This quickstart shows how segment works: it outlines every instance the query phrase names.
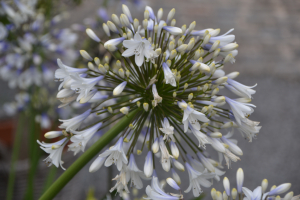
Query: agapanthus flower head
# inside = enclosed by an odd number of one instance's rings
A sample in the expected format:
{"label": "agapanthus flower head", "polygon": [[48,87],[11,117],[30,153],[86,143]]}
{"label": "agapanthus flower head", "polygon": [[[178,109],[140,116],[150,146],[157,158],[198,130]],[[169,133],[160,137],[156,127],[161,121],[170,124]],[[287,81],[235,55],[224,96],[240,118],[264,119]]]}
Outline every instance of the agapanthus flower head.
{"label": "agapanthus flower head", "polygon": [[[237,145],[236,140],[232,139],[233,131],[226,135],[228,128],[238,128],[250,140],[259,130],[258,123],[251,121],[248,117],[254,110],[254,105],[249,103],[255,91],[250,87],[241,84],[233,80],[240,73],[236,72],[225,75],[224,65],[231,62],[237,54],[235,39],[235,35],[228,35],[231,31],[219,36],[220,29],[205,29],[198,31],[194,30],[197,22],[192,22],[189,26],[175,27],[174,15],[175,9],[171,10],[164,21],[163,17],[163,10],[159,9],[157,17],[151,8],[147,6],[142,20],[134,19],[127,6],[123,6],[123,13],[118,17],[115,13],[104,26],[112,39],[105,41],[89,28],[87,34],[106,49],[110,55],[100,59],[89,54],[89,49],[81,50],[81,55],[88,61],[86,70],[74,70],[70,67],[66,67],[59,61],[60,71],[56,74],[58,79],[63,82],[63,88],[58,94],[58,99],[65,105],[74,101],[92,103],[88,114],[96,113],[103,118],[96,123],[103,123],[99,130],[110,125],[132,112],[136,113],[128,126],[119,134],[114,145],[100,154],[101,159],[97,158],[91,170],[99,169],[103,162],[106,167],[115,164],[120,172],[116,178],[117,184],[114,188],[119,192],[128,190],[127,185],[130,179],[134,182],[133,186],[141,188],[140,176],[142,172],[147,177],[155,176],[156,165],[161,165],[164,171],[170,172],[177,184],[181,182],[176,170],[183,171],[187,170],[190,178],[190,185],[185,192],[193,191],[194,196],[200,196],[203,187],[210,187],[212,178],[219,180],[225,172],[220,170],[223,166],[221,161],[224,157],[229,168],[231,161],[237,162],[243,151]],[[79,128],[80,119],[88,117],[81,115],[72,126],[75,119],[65,120],[61,127],[73,143],[72,137],[76,137],[76,144],[80,138],[75,134],[90,130],[82,127],[72,134],[72,127]],[[146,187],[148,196],[153,199],[179,199],[182,197],[167,194],[155,185]],[[147,151],[143,172],[136,167],[134,153],[140,154]],[[219,153],[220,159],[212,159],[205,150],[206,146],[211,146]],[[242,98],[226,97],[220,94],[222,88],[227,88]],[[224,104],[228,104],[230,109],[224,108]],[[174,185],[174,181],[168,180]],[[187,153],[191,151],[193,155]]]}

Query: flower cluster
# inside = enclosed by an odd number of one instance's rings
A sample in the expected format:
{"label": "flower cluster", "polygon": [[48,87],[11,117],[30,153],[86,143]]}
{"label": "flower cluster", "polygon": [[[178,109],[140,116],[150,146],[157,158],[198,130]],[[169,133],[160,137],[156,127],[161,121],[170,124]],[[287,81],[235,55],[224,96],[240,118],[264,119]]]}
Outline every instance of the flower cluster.
{"label": "flower cluster", "polygon": [[[171,10],[163,21],[163,9],[159,9],[156,17],[151,7],[146,6],[142,23],[137,19],[133,19],[127,6],[123,5],[120,17],[114,14],[103,26],[104,31],[111,39],[103,42],[92,29],[86,29],[88,36],[102,45],[112,56],[101,59],[93,57],[85,50],[80,51],[83,58],[89,61],[86,68],[73,68],[66,65],[58,59],[58,68],[54,76],[61,81],[57,97],[62,103],[61,107],[76,101],[83,103],[91,102],[91,108],[79,116],[70,119],[64,120],[60,127],[62,131],[47,133],[46,137],[51,138],[59,136],[64,138],[58,142],[52,144],[40,143],[43,149],[50,154],[46,161],[57,166],[62,163],[61,158],[61,149],[70,141],[69,150],[75,152],[84,151],[87,143],[96,132],[117,122],[126,115],[135,113],[129,125],[119,134],[114,145],[100,154],[90,167],[90,172],[96,172],[103,164],[107,167],[115,164],[120,173],[114,180],[118,183],[110,191],[116,190],[120,194],[128,191],[128,183],[140,190],[143,186],[142,178],[146,179],[152,177],[152,187],[148,186],[146,192],[151,199],[162,199],[167,194],[169,199],[181,199],[182,195],[170,195],[163,192],[157,185],[155,170],[160,164],[165,172],[171,172],[173,179],[169,181],[180,185],[181,181],[175,169],[182,171],[188,170],[190,185],[184,192],[193,192],[194,196],[199,196],[202,192],[202,187],[210,187],[212,183],[210,179],[219,180],[224,173],[221,160],[225,159],[226,165],[230,167],[231,161],[236,162],[243,153],[233,136],[233,128],[237,128],[243,137],[251,141],[256,136],[260,129],[259,122],[252,121],[248,118],[255,106],[250,102],[255,90],[234,80],[240,73],[234,72],[225,75],[224,64],[233,63],[238,52],[234,34],[230,34],[233,29],[220,36],[220,29],[212,29],[194,30],[197,22],[192,22],[189,26],[175,27],[176,21],[174,17],[175,9]],[[135,157],[143,153],[147,154],[143,170],[139,169],[135,161]],[[211,159],[206,149],[207,144],[219,153],[219,159]],[[239,97],[233,98],[221,95],[220,90],[225,88]],[[85,119],[96,113],[100,118],[88,124]],[[155,162],[157,156],[160,162]]]}
{"label": "flower cluster", "polygon": [[271,187],[270,191],[266,192],[268,185],[268,180],[264,179],[261,184],[261,186],[259,186],[252,191],[245,187],[243,187],[244,179],[244,173],[243,171],[240,167],[237,172],[236,178],[236,182],[237,188],[230,189],[230,183],[227,177],[226,176],[223,180],[224,190],[223,195],[221,192],[217,191],[213,188],[211,191],[211,195],[213,200],[226,200],[230,199],[237,200],[279,200],[283,199],[286,200],[298,200],[300,199],[300,195],[296,196],[295,197],[293,192],[291,192],[287,193],[282,199],[279,195],[284,193],[288,191],[290,189],[291,185],[290,183],[285,183],[278,186],[275,185]]}
{"label": "flower cluster", "polygon": [[[18,111],[24,109],[28,103],[34,98],[32,95],[39,96],[40,99],[43,99],[43,93],[48,92],[46,88],[53,84],[53,75],[56,68],[55,60],[59,56],[63,58],[65,62],[72,64],[77,57],[78,53],[73,49],[77,41],[77,35],[69,29],[63,29],[55,28],[55,25],[64,18],[64,14],[57,15],[50,20],[47,19],[42,10],[38,9],[37,1],[30,0],[24,1],[15,0],[9,2],[1,1],[0,14],[1,19],[0,24],[0,75],[3,80],[8,82],[8,86],[13,89],[17,88],[20,92],[19,96],[24,96],[29,97],[19,102],[20,97],[17,97],[15,102],[5,104],[4,109],[8,114],[13,115]],[[47,102],[37,106],[43,110],[51,103],[56,102],[52,100],[52,102]],[[49,101],[49,96],[44,99]]]}

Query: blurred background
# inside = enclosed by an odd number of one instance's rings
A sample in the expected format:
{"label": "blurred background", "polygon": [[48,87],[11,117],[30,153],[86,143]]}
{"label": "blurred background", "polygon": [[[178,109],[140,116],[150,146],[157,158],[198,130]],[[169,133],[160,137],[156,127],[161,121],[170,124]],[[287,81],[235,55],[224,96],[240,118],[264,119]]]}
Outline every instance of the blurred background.
{"label": "blurred background", "polygon": [[[300,64],[300,1],[294,0],[201,0],[153,0],[149,1],[112,1],[108,2],[108,11],[109,16],[113,13],[121,14],[121,4],[135,5],[135,9],[131,9],[133,16],[142,16],[145,4],[151,6],[156,14],[158,8],[163,8],[165,12],[175,8],[176,26],[180,27],[184,24],[189,24],[193,21],[197,22],[196,29],[213,28],[221,28],[221,34],[233,28],[239,48],[239,53],[236,59],[236,63],[225,67],[226,72],[238,71],[242,74],[236,80],[246,85],[258,84],[252,103],[257,106],[252,116],[253,120],[261,122],[262,128],[257,138],[250,143],[240,137],[238,143],[244,153],[240,161],[232,164],[225,174],[235,188],[236,172],[239,167],[243,168],[245,175],[245,186],[252,190],[261,183],[262,179],[267,178],[270,186],[288,182],[292,183],[291,191],[295,194],[300,194],[300,153]],[[96,199],[101,199],[112,185],[108,180],[112,177],[104,168],[93,174],[88,173],[88,163],[59,194],[55,199],[86,199],[88,194],[94,189]],[[16,122],[16,118],[8,117],[1,109],[0,134],[0,199],[4,199],[8,180],[9,162],[11,157],[13,138]],[[82,23],[87,18],[92,18],[96,16],[99,8],[103,5],[103,1],[97,0],[89,0],[67,10],[71,16],[59,26],[67,27],[75,23]],[[14,199],[22,199],[26,188],[29,167],[28,160],[28,151],[21,151],[16,170],[16,178],[14,192]],[[50,169],[41,161],[36,171],[35,186],[35,197],[39,197],[43,189],[43,184]],[[6,82],[0,82],[0,105],[13,99],[15,91],[8,88]],[[67,168],[76,158],[67,153],[62,156]],[[187,187],[188,179],[187,172],[179,174],[187,176],[181,176],[184,191]],[[223,191],[222,181],[214,183],[213,187]],[[51,175],[54,179],[64,171],[59,169]],[[205,199],[210,199],[210,188],[203,191],[208,195]],[[137,159],[140,169],[143,165],[143,159]],[[139,197],[144,193],[144,189],[139,191]],[[20,147],[26,149],[26,143]]]}

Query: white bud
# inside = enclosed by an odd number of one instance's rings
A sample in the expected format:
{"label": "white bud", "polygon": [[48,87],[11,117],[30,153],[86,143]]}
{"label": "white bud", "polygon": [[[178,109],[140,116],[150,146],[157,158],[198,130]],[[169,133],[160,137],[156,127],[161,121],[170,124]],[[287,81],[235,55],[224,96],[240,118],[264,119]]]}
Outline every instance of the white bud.
{"label": "white bud", "polygon": [[220,48],[219,48],[215,50],[212,56],[214,58],[215,58],[219,55],[220,51]]}
{"label": "white bud", "polygon": [[157,16],[158,23],[160,21],[163,15],[163,9],[161,7],[158,11]]}
{"label": "white bud", "polygon": [[51,132],[47,132],[44,136],[45,138],[50,139],[58,137],[63,135],[62,131],[49,131]]}
{"label": "white bud", "polygon": [[191,101],[193,97],[193,93],[190,93],[188,96],[188,100]]}
{"label": "white bud", "polygon": [[91,165],[89,169],[90,174],[91,173],[95,172],[100,169],[104,162],[105,162],[106,158],[107,157],[102,158],[104,157],[100,157],[98,156]]}
{"label": "white bud", "polygon": [[135,32],[136,31],[138,30],[139,24],[139,20],[135,18],[133,24]]}
{"label": "white bud", "polygon": [[120,77],[124,79],[125,77],[124,71],[121,67],[118,71],[118,72],[120,76]]}
{"label": "white bud", "polygon": [[171,178],[167,178],[166,181],[170,186],[176,190],[180,190],[180,188],[175,181]]}
{"label": "white bud", "polygon": [[148,21],[149,20],[145,19],[143,21],[143,27],[146,31],[148,26]]}
{"label": "white bud", "polygon": [[173,18],[175,14],[175,9],[173,8],[168,14],[166,23],[169,23]]}
{"label": "white bud", "polygon": [[217,194],[217,192],[215,188],[212,188],[211,192],[211,196],[213,200],[216,200]]}
{"label": "white bud", "polygon": [[221,103],[225,102],[225,97],[224,96],[221,96],[217,97],[211,100],[214,102],[217,103]]}
{"label": "white bud", "polygon": [[144,19],[147,19],[148,21],[150,14],[148,10],[145,10],[144,13]]}
{"label": "white bud", "polygon": [[146,157],[145,163],[144,166],[144,173],[146,176],[147,177],[151,177],[153,173],[153,160],[152,153],[153,152],[149,151]]}
{"label": "white bud", "polygon": [[159,144],[158,139],[157,137],[154,141],[154,143],[152,145],[152,151],[155,155],[159,150]]}
{"label": "white bud", "polygon": [[92,61],[93,60],[91,56],[84,50],[80,50],[80,53],[82,57],[90,61]]}
{"label": "white bud", "polygon": [[244,173],[242,169],[243,168],[239,168],[237,172],[236,178],[237,182],[237,189],[238,193],[242,193],[242,189],[244,180]]}
{"label": "white bud", "polygon": [[206,45],[209,41],[211,37],[210,33],[209,35],[208,33],[204,38],[202,44],[201,43],[202,46]]}
{"label": "white bud", "polygon": [[96,35],[92,29],[88,28],[86,30],[87,35],[92,39],[97,42],[100,42],[101,41],[97,35]]}
{"label": "white bud", "polygon": [[123,82],[116,87],[113,91],[113,95],[115,96],[121,94],[123,90],[124,90],[127,83],[127,81],[125,81]]}
{"label": "white bud", "polygon": [[209,51],[210,52],[214,51],[215,50],[219,47],[220,43],[220,40],[218,40],[214,42]]}
{"label": "white bud", "polygon": [[235,200],[237,196],[237,192],[236,188],[233,188],[231,192],[232,199]]}
{"label": "white bud", "polygon": [[129,107],[122,107],[120,110],[120,112],[124,114],[125,115],[127,115],[129,112]]}
{"label": "white bud", "polygon": [[177,169],[181,171],[185,171],[185,169],[183,165],[178,161],[174,159],[172,159],[174,165]]}
{"label": "white bud", "polygon": [[174,19],[173,18],[170,24],[171,26],[175,26],[176,24],[176,20]]}
{"label": "white bud", "polygon": [[261,184],[263,194],[265,192],[268,186],[268,180],[266,179],[264,179]]}
{"label": "white bud", "polygon": [[293,192],[291,192],[287,193],[284,197],[284,200],[291,200],[293,198],[294,194]]}
{"label": "white bud", "polygon": [[222,136],[223,135],[219,132],[214,132],[210,134],[210,137],[215,138],[221,138]]}
{"label": "white bud", "polygon": [[143,107],[146,112],[149,110],[149,104],[147,103],[143,103]]}
{"label": "white bud", "polygon": [[214,81],[212,81],[212,85],[213,84],[219,85],[222,84],[226,82],[228,78],[225,76],[223,77],[221,77]]}
{"label": "white bud", "polygon": [[196,22],[194,20],[189,26],[189,30],[188,28],[189,33],[194,30],[195,26],[196,26]]}
{"label": "white bud", "polygon": [[122,6],[122,10],[124,14],[128,17],[129,21],[132,22],[132,19],[130,11],[128,7],[124,4]]}
{"label": "white bud", "polygon": [[239,45],[235,43],[230,43],[226,45],[222,47],[221,46],[221,51],[224,52],[235,50],[237,48],[238,48]]}
{"label": "white bud", "polygon": [[227,177],[224,177],[223,181],[223,185],[226,193],[228,197],[229,195],[230,197],[230,183]]}
{"label": "white bud", "polygon": [[121,24],[126,27],[130,27],[130,23],[128,18],[125,14],[121,14],[120,19]]}
{"label": "white bud", "polygon": [[118,17],[116,14],[112,14],[112,20],[117,26],[122,27],[122,26]]}
{"label": "white bud", "polygon": [[113,22],[109,21],[107,21],[107,25],[111,31],[115,33],[119,33],[118,29],[117,28]]}
{"label": "white bud", "polygon": [[176,143],[175,144],[172,140],[170,143],[170,145],[171,151],[174,158],[177,159],[178,159],[179,155],[179,151],[177,146]]}
{"label": "white bud", "polygon": [[223,193],[223,200],[228,200],[228,197],[225,191]]}
{"label": "white bud", "polygon": [[236,78],[239,74],[239,72],[233,72],[228,74],[225,76],[229,78],[232,79]]}

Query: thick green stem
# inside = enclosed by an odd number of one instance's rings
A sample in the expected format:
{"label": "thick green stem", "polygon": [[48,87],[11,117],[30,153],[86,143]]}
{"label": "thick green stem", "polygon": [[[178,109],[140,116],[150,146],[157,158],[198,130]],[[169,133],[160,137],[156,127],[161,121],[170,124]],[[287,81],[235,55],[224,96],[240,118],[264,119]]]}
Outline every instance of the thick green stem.
{"label": "thick green stem", "polygon": [[11,200],[13,197],[13,193],[15,178],[15,164],[18,158],[20,147],[21,142],[22,138],[22,132],[24,128],[23,126],[24,124],[24,113],[21,113],[19,116],[17,128],[15,135],[13,150],[11,163],[11,167],[9,173],[9,177],[7,191],[7,195],[6,199],[9,200]]}
{"label": "thick green stem", "polygon": [[96,155],[108,144],[123,130],[128,126],[133,118],[137,113],[139,109],[136,109],[128,114],[128,115],[123,117],[118,123],[109,130],[95,143],[84,153],[55,181],[52,185],[40,198],[40,200],[48,200],[53,199],[62,188],[81,170],[92,158]]}

